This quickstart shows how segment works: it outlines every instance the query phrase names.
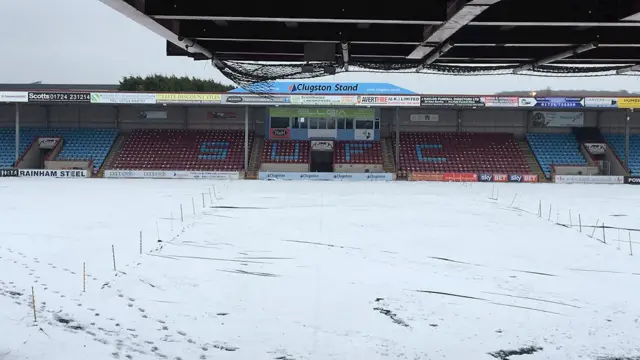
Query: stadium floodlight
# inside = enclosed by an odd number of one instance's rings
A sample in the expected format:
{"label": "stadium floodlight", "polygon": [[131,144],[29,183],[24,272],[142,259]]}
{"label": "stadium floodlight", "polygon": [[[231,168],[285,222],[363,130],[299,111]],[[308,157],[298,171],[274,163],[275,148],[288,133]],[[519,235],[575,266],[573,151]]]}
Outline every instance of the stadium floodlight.
{"label": "stadium floodlight", "polygon": [[625,74],[631,72],[640,72],[640,65],[635,65],[620,69],[615,72],[618,74]]}
{"label": "stadium floodlight", "polygon": [[538,60],[533,63],[523,65],[513,70],[513,73],[516,74],[526,71],[531,70],[538,66],[547,64],[576,55],[596,48],[600,45],[596,42],[584,44],[572,49],[570,49],[555,55],[539,60]]}
{"label": "stadium floodlight", "polygon": [[416,72],[420,72],[421,71],[427,66],[434,62],[447,52],[452,48],[453,48],[454,44],[450,42],[446,42],[443,46],[427,58],[424,63],[416,68]]}

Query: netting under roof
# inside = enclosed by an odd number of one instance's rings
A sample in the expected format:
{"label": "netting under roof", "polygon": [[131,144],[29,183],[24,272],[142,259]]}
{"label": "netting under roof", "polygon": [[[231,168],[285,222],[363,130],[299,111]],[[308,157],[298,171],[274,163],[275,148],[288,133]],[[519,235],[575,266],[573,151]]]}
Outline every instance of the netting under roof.
{"label": "netting under roof", "polygon": [[[267,93],[270,88],[269,84],[276,80],[295,79],[306,79],[327,76],[326,67],[335,67],[336,74],[347,71],[341,66],[336,66],[336,63],[324,62],[307,63],[303,72],[303,63],[287,63],[281,64],[220,60],[213,60],[214,66],[229,79],[241,87],[256,93]],[[349,72],[404,73],[412,73],[418,75],[431,75],[435,74],[455,76],[510,75],[522,65],[517,64],[507,65],[494,65],[478,66],[431,64],[421,68],[416,64],[380,62],[350,62],[349,67]],[[618,70],[627,69],[629,65],[593,66],[541,65],[522,72],[521,75],[559,77],[580,77],[609,76],[616,75]],[[633,75],[631,72],[625,75]]]}

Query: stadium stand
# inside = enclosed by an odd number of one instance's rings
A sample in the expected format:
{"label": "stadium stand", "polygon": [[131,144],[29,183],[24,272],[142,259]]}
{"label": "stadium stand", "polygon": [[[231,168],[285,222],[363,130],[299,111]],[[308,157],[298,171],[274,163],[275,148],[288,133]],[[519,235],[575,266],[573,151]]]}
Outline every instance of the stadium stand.
{"label": "stadium stand", "polygon": [[526,138],[533,152],[546,177],[550,177],[552,165],[563,165],[586,166],[587,162],[579,150],[579,144],[574,135],[570,133],[562,134],[534,133],[528,133]]}
{"label": "stadium stand", "polygon": [[[116,170],[170,170],[205,171],[241,171],[244,166],[244,132],[232,130],[149,130],[137,129],[131,133],[113,164],[112,168]],[[249,136],[249,149],[253,146],[253,134]]]}
{"label": "stadium stand", "polygon": [[[461,173],[507,173],[530,174],[530,170],[513,134],[497,133],[439,133],[400,133],[400,170],[410,172],[435,172],[442,173],[446,172]],[[392,135],[393,146],[395,150],[395,135]]]}
{"label": "stadium stand", "polygon": [[[23,128],[20,132],[20,154],[24,153],[37,137],[62,137],[64,141],[63,149],[55,160],[93,160],[94,172],[98,171],[102,165],[112,146],[119,132],[114,129],[47,129]],[[15,157],[15,129],[0,129],[0,167],[10,167],[14,165]]]}
{"label": "stadium stand", "polygon": [[[640,174],[640,134],[631,134],[629,140],[629,149],[630,153],[629,162],[629,169],[631,174]],[[625,135],[621,134],[604,134],[605,140],[614,151],[623,164],[625,160]]]}
{"label": "stadium stand", "polygon": [[382,164],[383,162],[381,146],[379,141],[336,141],[334,152],[334,164]]}
{"label": "stadium stand", "polygon": [[309,155],[309,148],[310,144],[309,141],[287,140],[280,140],[274,141],[270,140],[266,140],[262,151],[261,158],[261,163],[279,163],[302,164],[309,163],[310,158]]}

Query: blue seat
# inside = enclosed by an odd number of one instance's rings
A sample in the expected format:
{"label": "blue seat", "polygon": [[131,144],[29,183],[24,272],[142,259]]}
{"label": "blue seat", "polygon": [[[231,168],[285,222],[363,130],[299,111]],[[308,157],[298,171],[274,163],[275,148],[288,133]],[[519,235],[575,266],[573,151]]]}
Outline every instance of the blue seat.
{"label": "blue seat", "polygon": [[[20,154],[22,154],[33,142],[37,137],[62,137],[64,140],[63,148],[56,159],[59,160],[75,160],[84,161],[93,160],[94,171],[98,171],[103,163],[118,135],[117,129],[48,129],[22,128],[20,132]],[[14,164],[15,158],[15,129],[0,129],[0,168],[10,167]]]}
{"label": "blue seat", "polygon": [[[629,141],[629,148],[630,152],[629,161],[629,169],[632,174],[640,174],[640,134],[631,134]],[[622,162],[624,163],[626,157],[625,152],[625,136],[622,134],[603,134],[606,141]]]}
{"label": "blue seat", "polygon": [[578,142],[573,134],[558,134],[536,133],[528,133],[526,137],[536,159],[540,165],[546,177],[550,177],[552,165],[569,165],[582,166],[587,165],[586,160],[580,152]]}

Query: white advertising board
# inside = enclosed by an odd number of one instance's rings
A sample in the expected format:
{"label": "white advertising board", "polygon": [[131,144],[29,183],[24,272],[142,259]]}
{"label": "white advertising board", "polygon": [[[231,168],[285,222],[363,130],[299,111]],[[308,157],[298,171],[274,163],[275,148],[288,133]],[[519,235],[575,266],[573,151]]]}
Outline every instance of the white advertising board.
{"label": "white advertising board", "polygon": [[301,180],[324,181],[393,181],[392,174],[388,173],[326,173],[304,172],[259,172],[259,180]]}
{"label": "white advertising board", "polygon": [[46,178],[87,178],[88,174],[86,170],[64,170],[42,169],[18,169],[18,177],[23,177]]}
{"label": "white advertising board", "polygon": [[598,176],[576,175],[555,175],[554,180],[555,183],[564,184],[624,184],[624,176]]}
{"label": "white advertising board", "polygon": [[198,171],[173,171],[151,170],[147,171],[137,170],[107,170],[103,173],[105,178],[122,178],[137,179],[194,179],[217,180],[239,180],[239,172]]}

